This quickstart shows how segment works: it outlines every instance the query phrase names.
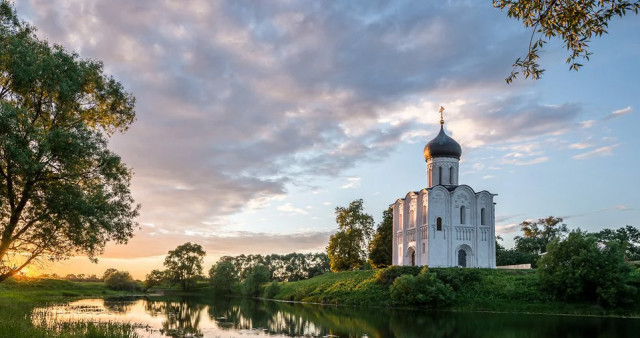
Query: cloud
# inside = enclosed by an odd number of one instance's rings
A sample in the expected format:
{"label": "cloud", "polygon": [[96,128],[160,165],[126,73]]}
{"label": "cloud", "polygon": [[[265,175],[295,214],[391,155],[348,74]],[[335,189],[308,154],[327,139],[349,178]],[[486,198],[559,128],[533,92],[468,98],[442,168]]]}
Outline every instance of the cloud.
{"label": "cloud", "polygon": [[597,148],[591,151],[590,151],[580,154],[572,156],[573,159],[579,160],[588,159],[594,157],[605,156],[609,156],[612,154],[613,148],[617,147],[619,145],[614,145],[612,146],[605,146]]}
{"label": "cloud", "polygon": [[281,211],[290,214],[300,214],[305,215],[309,213],[306,210],[299,208],[294,207],[291,203],[286,203],[286,204],[278,206],[276,210]]}
{"label": "cloud", "polygon": [[590,128],[597,122],[594,120],[586,120],[581,122],[580,123],[580,127],[585,128]]}
{"label": "cloud", "polygon": [[602,119],[604,120],[607,120],[622,116],[630,113],[633,111],[630,105],[626,107],[621,109],[615,110],[609,115],[608,115]]}
{"label": "cloud", "polygon": [[360,184],[361,178],[359,177],[348,177],[347,179],[347,183],[344,184],[340,187],[343,189],[355,188],[359,186]]}
{"label": "cloud", "polygon": [[[102,258],[134,258],[151,257],[165,254],[176,246],[189,241],[193,242],[196,236],[198,244],[202,245],[208,255],[235,255],[255,253],[276,253],[281,254],[295,252],[320,252],[325,250],[331,231],[307,231],[284,234],[261,232],[229,231],[219,235],[188,235],[175,231],[163,235],[159,235],[154,237],[142,234],[133,238],[127,246],[110,243],[107,247],[105,254],[101,255]],[[131,250],[136,247],[145,249],[143,250]]]}
{"label": "cloud", "polygon": [[589,148],[593,146],[593,144],[586,142],[577,142],[579,143],[574,143],[569,146],[570,149],[584,149]]}
{"label": "cloud", "polygon": [[514,218],[519,217],[521,217],[525,214],[518,213],[520,214],[497,215],[495,220],[497,224],[498,223],[502,223]]}
{"label": "cloud", "polygon": [[635,209],[627,205],[618,205],[614,206],[592,211],[579,214],[576,214],[564,216],[560,217],[564,219],[579,217],[591,215],[604,212],[615,211],[628,211],[635,210]]}
{"label": "cloud", "polygon": [[[137,121],[127,133],[110,139],[110,145],[134,171],[132,186],[134,198],[143,205],[139,222],[156,225],[155,233],[141,231],[133,241],[152,241],[178,229],[200,235],[215,234],[232,226],[227,222],[230,215],[268,207],[288,194],[290,185],[307,185],[318,177],[339,177],[359,163],[384,160],[400,143],[425,141],[437,133],[437,106],[445,105],[446,128],[467,150],[486,145],[525,143],[543,136],[561,134],[574,126],[582,109],[577,103],[539,104],[539,98],[528,94],[527,85],[513,86],[505,93],[503,78],[520,49],[517,44],[527,33],[507,28],[513,24],[488,5],[471,2],[335,2],[311,5],[303,2],[279,2],[267,4],[258,2],[94,1],[70,0],[62,3],[40,0],[16,2],[18,13],[39,28],[38,35],[87,57],[104,61],[105,71],[120,81],[137,99]],[[503,159],[505,164],[528,165],[548,160],[545,154],[526,153],[526,149],[512,152],[528,155]],[[301,214],[304,210],[287,203],[276,208],[280,211]],[[360,178],[352,177],[342,187],[346,189],[358,186]]]}
{"label": "cloud", "polygon": [[520,228],[519,224],[513,223],[505,225],[497,225],[496,228],[496,233],[499,234],[508,234],[513,233],[519,230],[520,230]]}

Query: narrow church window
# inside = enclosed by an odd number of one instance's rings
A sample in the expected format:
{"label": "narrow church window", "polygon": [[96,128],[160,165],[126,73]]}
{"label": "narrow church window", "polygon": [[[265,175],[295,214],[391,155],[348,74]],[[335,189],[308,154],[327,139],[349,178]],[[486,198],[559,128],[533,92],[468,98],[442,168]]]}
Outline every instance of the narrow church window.
{"label": "narrow church window", "polygon": [[423,218],[423,224],[426,224],[427,222],[427,215],[426,206],[423,206],[423,214],[422,212]]}
{"label": "narrow church window", "polygon": [[416,226],[415,225],[415,212],[416,211],[412,210],[410,212],[410,227]]}
{"label": "narrow church window", "polygon": [[485,208],[482,208],[481,211],[481,225],[485,225]]}
{"label": "narrow church window", "polygon": [[422,252],[424,255],[425,251],[425,243],[422,243]]}
{"label": "narrow church window", "polygon": [[442,176],[442,167],[438,167],[439,171],[439,180],[438,180],[440,185],[444,184],[443,183]]}
{"label": "narrow church window", "polygon": [[452,167],[450,167],[449,178],[449,182],[450,184],[454,184],[453,177],[454,179],[454,168]]}
{"label": "narrow church window", "polygon": [[441,231],[442,229],[442,220],[439,216],[437,219],[437,231]]}
{"label": "narrow church window", "polygon": [[466,214],[465,210],[465,206],[461,206],[460,209],[460,224],[465,224],[465,214]]}
{"label": "narrow church window", "polygon": [[402,214],[399,214],[399,229],[403,229],[403,219]]}

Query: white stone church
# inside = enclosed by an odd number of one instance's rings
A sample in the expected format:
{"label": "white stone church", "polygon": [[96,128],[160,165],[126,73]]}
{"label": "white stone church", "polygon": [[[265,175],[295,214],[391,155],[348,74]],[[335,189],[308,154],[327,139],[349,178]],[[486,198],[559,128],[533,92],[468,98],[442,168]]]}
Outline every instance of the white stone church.
{"label": "white stone church", "polygon": [[397,200],[393,205],[393,265],[427,265],[431,267],[470,267],[495,268],[495,211],[493,199],[496,195],[485,191],[475,192],[469,185],[460,185],[458,179],[460,158],[462,153],[460,145],[445,133],[441,107],[440,133],[428,143],[423,150],[427,166],[427,187],[417,191],[411,191],[403,198]]}

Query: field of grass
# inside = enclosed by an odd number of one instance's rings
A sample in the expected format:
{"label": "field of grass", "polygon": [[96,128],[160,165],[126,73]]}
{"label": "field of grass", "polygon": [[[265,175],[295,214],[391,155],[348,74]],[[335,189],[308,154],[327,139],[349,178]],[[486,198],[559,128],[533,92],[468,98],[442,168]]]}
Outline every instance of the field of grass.
{"label": "field of grass", "polygon": [[[593,304],[577,303],[567,303],[555,301],[539,290],[537,273],[533,270],[456,269],[434,269],[429,270],[437,275],[439,279],[452,287],[455,292],[455,299],[450,311],[480,311],[526,313],[565,314],[614,316],[640,316],[640,308],[626,309],[606,309]],[[306,280],[281,284],[280,290],[273,299],[281,300],[356,306],[377,306],[381,307],[396,306],[391,299],[389,288],[392,280],[382,281],[376,278],[376,270],[367,270],[363,271],[352,271],[326,274]]]}
{"label": "field of grass", "polygon": [[32,318],[32,311],[34,307],[71,300],[80,297],[99,297],[113,295],[120,295],[131,294],[126,292],[109,290],[100,282],[72,282],[54,279],[35,279],[23,278],[21,279],[10,279],[0,283],[0,337],[137,337],[131,325],[116,323],[95,323],[89,322],[55,323],[46,328],[42,325],[34,326],[33,321],[44,321],[44,318]]}

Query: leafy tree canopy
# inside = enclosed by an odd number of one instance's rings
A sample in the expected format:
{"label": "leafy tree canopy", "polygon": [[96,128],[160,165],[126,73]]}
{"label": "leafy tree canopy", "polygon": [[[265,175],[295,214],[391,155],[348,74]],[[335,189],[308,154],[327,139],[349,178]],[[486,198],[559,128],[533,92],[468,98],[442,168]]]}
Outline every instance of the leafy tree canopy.
{"label": "leafy tree canopy", "polygon": [[102,62],[82,59],[77,54],[38,39],[34,32],[34,28],[19,20],[9,2],[3,0],[0,4],[0,282],[16,273],[33,261],[43,257],[55,261],[77,254],[84,254],[94,261],[109,240],[124,244],[131,237],[136,224],[133,220],[139,213],[129,190],[131,172],[119,157],[107,148],[107,137],[118,131],[125,131],[135,118],[134,97],[125,91],[120,83],[104,74]]}
{"label": "leafy tree canopy", "polygon": [[516,243],[515,249],[520,252],[524,253],[535,254],[537,255],[546,252],[546,247],[551,241],[568,233],[568,229],[566,224],[562,223],[562,218],[550,216],[546,218],[540,219],[536,221],[525,221],[520,223],[520,227],[524,234],[523,236],[517,236],[514,238]]}
{"label": "leafy tree canopy", "polygon": [[629,261],[640,261],[640,230],[632,226],[628,225],[625,227],[614,230],[610,229],[605,229],[593,234],[599,241],[606,242],[616,241],[625,249],[625,259]]}
{"label": "leafy tree canopy", "polygon": [[631,268],[624,260],[624,251],[621,245],[616,241],[603,243],[598,241],[598,237],[578,230],[570,233],[568,237],[564,240],[557,238],[549,244],[547,254],[540,258],[538,265],[538,269],[541,285],[546,291],[560,299],[578,301],[593,301],[605,306],[613,306],[624,305],[632,302],[637,291],[631,282]]}
{"label": "leafy tree canopy", "polygon": [[200,245],[187,242],[173,250],[169,251],[164,263],[167,275],[171,281],[180,284],[182,289],[186,290],[193,286],[198,276],[202,274],[203,266],[202,268],[203,258],[206,254],[206,253]]}
{"label": "leafy tree canopy", "polygon": [[209,272],[210,281],[216,293],[222,293],[231,294],[233,285],[237,283],[237,278],[234,264],[228,260],[221,260],[212,266]]}
{"label": "leafy tree canopy", "polygon": [[337,233],[331,236],[327,249],[327,253],[330,260],[331,271],[335,272],[360,268],[366,263],[367,253],[366,249],[373,232],[374,221],[372,216],[363,212],[363,200],[359,199],[350,203],[348,207],[337,207],[335,211],[336,215],[336,220],[339,229]]}
{"label": "leafy tree canopy", "polygon": [[559,37],[569,52],[566,62],[570,65],[571,70],[578,70],[582,65],[579,60],[588,60],[592,53],[588,50],[591,39],[606,34],[609,22],[613,17],[621,17],[630,12],[637,14],[640,9],[640,0],[540,0],[536,1],[524,0],[493,0],[493,6],[502,10],[507,9],[507,16],[522,21],[524,26],[532,30],[528,51],[524,58],[518,58],[513,65],[513,69],[510,75],[505,79],[507,83],[511,83],[521,71],[527,78],[538,79],[544,71],[537,62],[544,45],[552,38]]}
{"label": "leafy tree canopy", "polygon": [[376,232],[372,240],[369,244],[369,262],[373,268],[383,268],[392,265],[392,244],[393,238],[392,234],[393,230],[393,213],[392,208],[389,208],[383,212],[383,219],[376,230]]}
{"label": "leafy tree canopy", "polygon": [[167,279],[166,273],[167,272],[155,269],[150,272],[150,273],[146,275],[145,281],[143,283],[143,291],[145,292],[152,288],[160,285]]}
{"label": "leafy tree canopy", "polygon": [[117,271],[111,273],[106,277],[104,281],[105,285],[111,289],[116,290],[136,290],[136,283],[131,276],[129,272],[125,271],[121,271],[115,270]]}
{"label": "leafy tree canopy", "polygon": [[252,269],[244,283],[243,288],[243,293],[247,296],[256,296],[260,295],[261,286],[269,281],[271,277],[270,271],[263,265],[257,265]]}

